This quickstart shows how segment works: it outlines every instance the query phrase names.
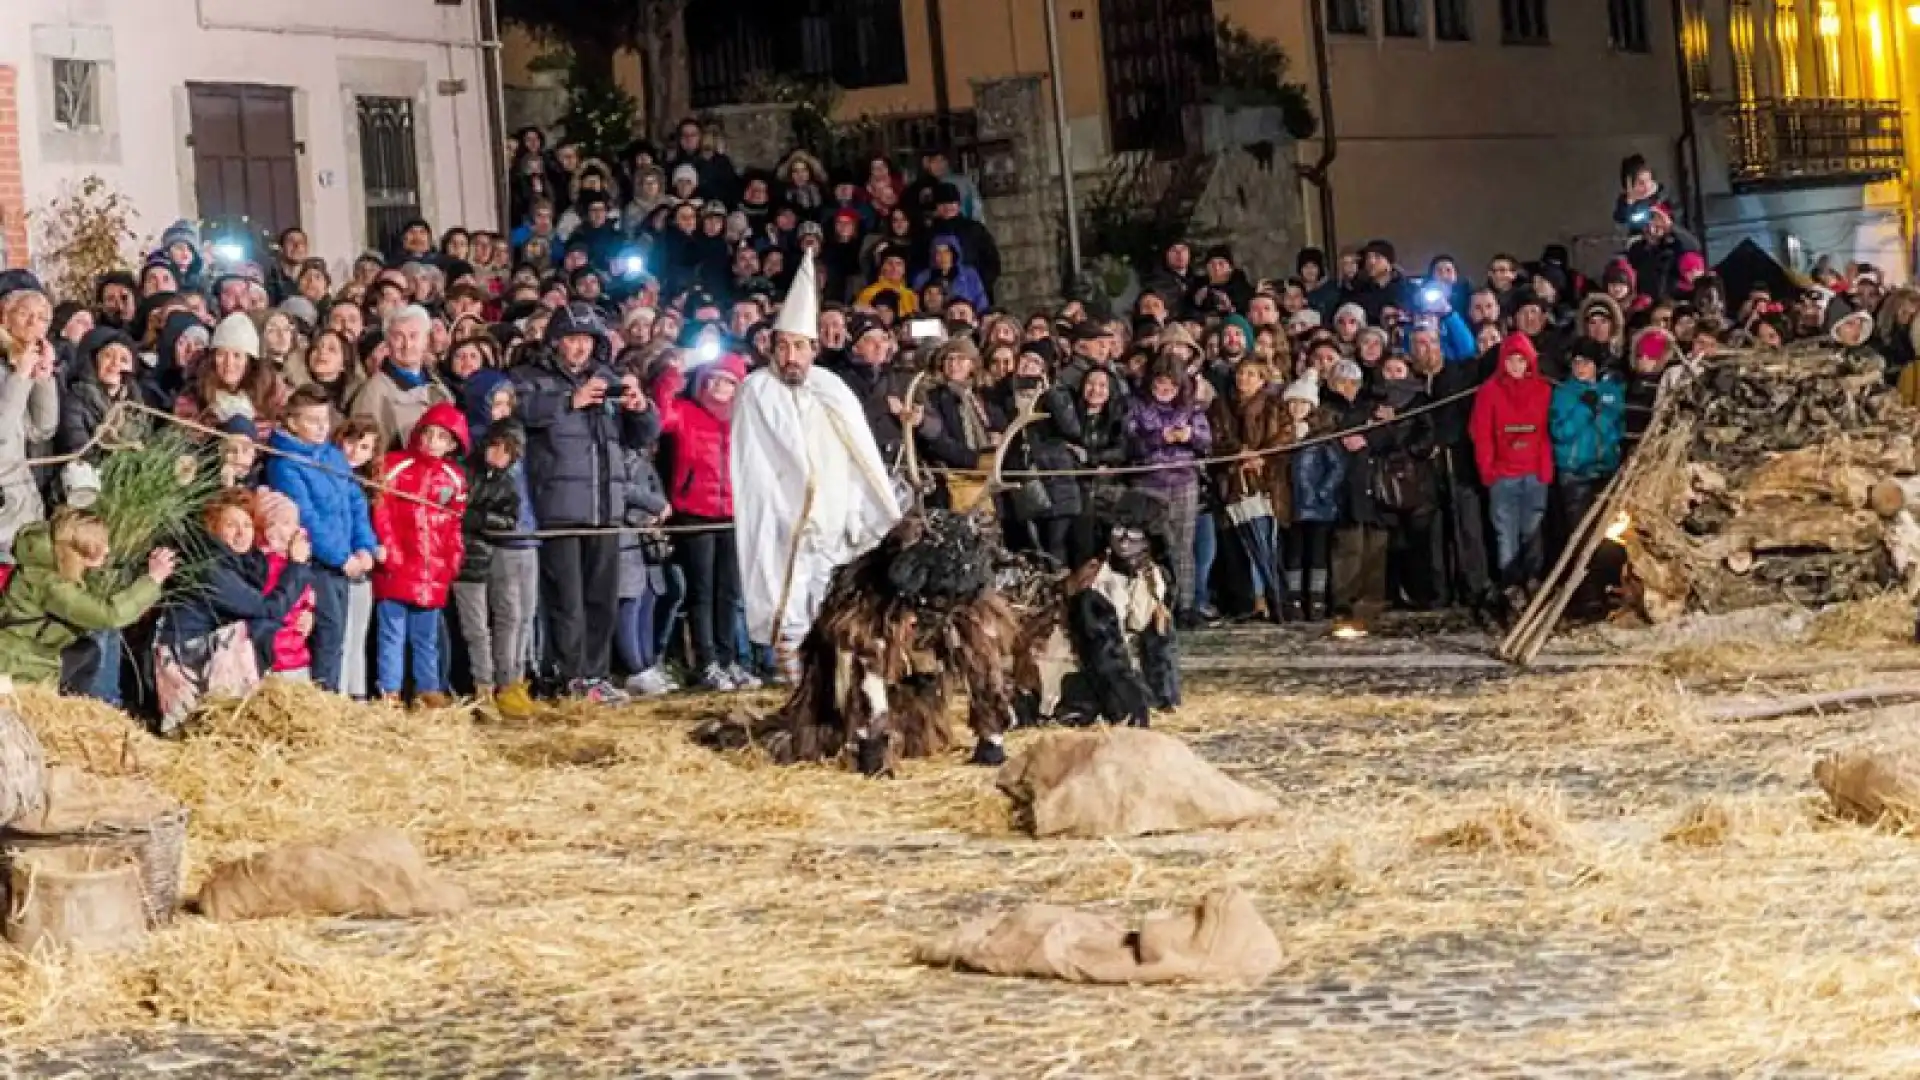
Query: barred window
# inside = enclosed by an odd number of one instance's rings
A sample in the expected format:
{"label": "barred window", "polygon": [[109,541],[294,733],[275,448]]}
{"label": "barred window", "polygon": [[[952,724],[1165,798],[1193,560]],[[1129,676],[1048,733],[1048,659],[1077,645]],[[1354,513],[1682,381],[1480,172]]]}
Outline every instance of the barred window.
{"label": "barred window", "polygon": [[1471,13],[1469,9],[1470,0],[1435,0],[1435,36],[1440,41],[1471,41]]}
{"label": "barred window", "polygon": [[101,130],[101,117],[99,64],[91,61],[54,57],[51,61],[53,120],[57,130],[73,132]]}
{"label": "barred window", "polygon": [[1550,42],[1545,0],[1501,0],[1501,18],[1503,43],[1510,44],[1542,45]]}
{"label": "barred window", "polygon": [[1336,34],[1366,36],[1370,33],[1369,13],[1370,0],[1326,0],[1327,28],[1330,33]]}
{"label": "barred window", "polygon": [[1625,52],[1644,53],[1650,51],[1648,16],[1646,0],[1608,0],[1609,34],[1610,44],[1614,49]]}
{"label": "barred window", "polygon": [[1383,32],[1386,37],[1415,38],[1423,36],[1422,15],[1427,0],[1384,0],[1383,15]]}

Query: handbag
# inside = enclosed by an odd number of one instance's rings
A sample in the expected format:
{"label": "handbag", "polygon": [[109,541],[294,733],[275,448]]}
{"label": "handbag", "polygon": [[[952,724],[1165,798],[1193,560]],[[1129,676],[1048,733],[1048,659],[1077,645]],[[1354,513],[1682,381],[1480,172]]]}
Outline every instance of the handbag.
{"label": "handbag", "polygon": [[1391,511],[1402,512],[1424,510],[1433,506],[1432,478],[1428,470],[1421,469],[1412,456],[1402,451],[1376,458],[1373,462],[1373,496],[1380,506]]}
{"label": "handbag", "polygon": [[[1036,476],[1027,478],[1009,494],[1009,498],[1014,515],[1021,520],[1029,521],[1044,517],[1053,510],[1053,502],[1042,478]],[[1030,443],[1023,448],[1023,458],[1027,470],[1034,470]]]}
{"label": "handbag", "polygon": [[674,554],[674,547],[671,539],[667,534],[657,531],[641,531],[639,535],[639,546],[645,563],[659,565],[671,561]]}

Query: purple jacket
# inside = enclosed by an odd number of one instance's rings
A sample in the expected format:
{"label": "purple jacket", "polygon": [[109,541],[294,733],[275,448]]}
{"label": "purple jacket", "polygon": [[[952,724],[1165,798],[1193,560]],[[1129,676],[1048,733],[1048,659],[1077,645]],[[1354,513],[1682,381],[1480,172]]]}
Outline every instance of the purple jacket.
{"label": "purple jacket", "polygon": [[[1128,422],[1129,465],[1190,463],[1211,453],[1212,437],[1205,409],[1187,400],[1164,405],[1149,397],[1135,403]],[[1137,486],[1159,492],[1176,492],[1197,484],[1198,474],[1195,468],[1168,468],[1134,475]],[[1191,430],[1191,439],[1183,443],[1168,443],[1164,438],[1166,431],[1183,426]]]}

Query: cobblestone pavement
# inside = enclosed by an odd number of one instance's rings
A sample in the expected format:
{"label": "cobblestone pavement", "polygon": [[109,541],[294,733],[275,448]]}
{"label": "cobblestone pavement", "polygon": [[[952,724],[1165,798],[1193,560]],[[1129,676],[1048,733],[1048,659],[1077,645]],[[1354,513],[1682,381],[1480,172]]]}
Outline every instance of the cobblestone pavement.
{"label": "cobblestone pavement", "polygon": [[[1301,958],[1262,988],[1244,992],[1100,989],[921,972],[904,977],[890,993],[784,1001],[692,1002],[666,1013],[631,1002],[562,1003],[521,1000],[510,987],[479,987],[467,1008],[363,1028],[107,1039],[0,1056],[0,1076],[37,1077],[666,1077],[713,1080],[771,1077],[1277,1077],[1340,1080],[1437,1077],[1641,1080],[1745,1075],[1751,1060],[1715,1063],[1671,1038],[1698,1002],[1649,999],[1634,988],[1660,974],[1675,944],[1699,937],[1685,922],[1655,921],[1627,933],[1594,922],[1531,920],[1510,895],[1524,887],[1483,866],[1442,864],[1403,900],[1410,912],[1452,904],[1453,920],[1411,915],[1402,929],[1369,915],[1366,933],[1346,933],[1339,948],[1303,943]],[[1563,794],[1569,818],[1595,822],[1597,836],[1641,836],[1668,811],[1712,791],[1790,797],[1804,786],[1785,734],[1764,729],[1710,756],[1652,752],[1599,766],[1541,745],[1507,745],[1499,732],[1465,714],[1411,724],[1387,717],[1329,722],[1255,715],[1188,735],[1204,756],[1295,804],[1352,808],[1417,790],[1470,796],[1549,785]],[[1189,644],[1191,698],[1321,690],[1463,696],[1508,674],[1476,663],[1488,642],[1463,628],[1442,642],[1462,666],[1433,662],[1430,642],[1415,667],[1393,661],[1417,647],[1385,636],[1357,648],[1269,630],[1199,635]],[[975,912],[1045,895],[1045,882],[1010,880],[992,893],[955,896],[909,890],[889,899],[889,914],[924,933]],[[1014,841],[945,839],[916,846],[881,834],[821,840],[822,851],[915,866],[934,859],[1001,859]],[[1205,839],[1133,845],[1142,874],[1204,871],[1222,850]],[[1341,926],[1350,901],[1262,896],[1290,953],[1289,919],[1299,914],[1302,934]],[[1849,1075],[1771,1059],[1763,1075],[1784,1078]],[[1850,927],[1849,934],[1905,940],[1911,925]],[[1871,722],[1842,717],[1820,722],[1822,735],[1837,737]]]}

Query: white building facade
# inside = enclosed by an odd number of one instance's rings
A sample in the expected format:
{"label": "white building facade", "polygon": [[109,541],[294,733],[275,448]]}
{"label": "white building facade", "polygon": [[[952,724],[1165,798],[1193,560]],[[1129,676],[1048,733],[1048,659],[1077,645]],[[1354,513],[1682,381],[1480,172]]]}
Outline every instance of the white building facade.
{"label": "white building facade", "polygon": [[0,17],[0,264],[31,266],[39,237],[31,214],[88,176],[98,176],[132,203],[143,239],[152,239],[175,220],[235,222],[269,235],[296,224],[308,232],[312,251],[340,271],[360,251],[386,248],[407,218],[424,217],[436,226],[498,227],[498,177],[503,146],[490,86],[491,15],[486,0],[3,0]]}

